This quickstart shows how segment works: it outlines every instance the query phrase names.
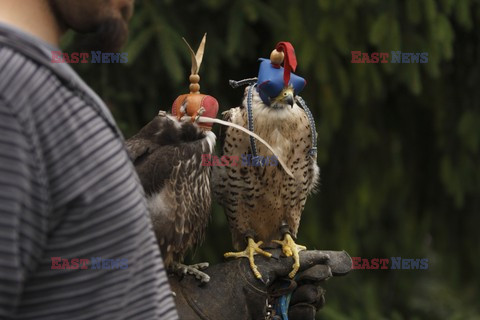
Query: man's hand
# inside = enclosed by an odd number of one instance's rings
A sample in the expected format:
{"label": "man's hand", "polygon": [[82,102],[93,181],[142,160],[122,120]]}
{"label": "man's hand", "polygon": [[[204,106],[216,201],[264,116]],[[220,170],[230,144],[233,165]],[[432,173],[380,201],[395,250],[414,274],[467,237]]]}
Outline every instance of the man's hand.
{"label": "man's hand", "polygon": [[180,318],[186,320],[193,319],[227,319],[231,320],[244,319],[274,319],[274,304],[278,302],[278,298],[292,292],[288,314],[290,320],[303,320],[314,319],[316,311],[324,305],[325,301],[323,289],[319,286],[322,282],[333,276],[344,275],[350,271],[352,265],[350,257],[346,252],[338,251],[320,251],[312,250],[300,252],[300,271],[293,281],[287,278],[294,260],[290,257],[282,257],[280,249],[268,250],[273,254],[272,258],[266,258],[262,256],[256,256],[255,261],[263,277],[263,281],[255,278],[248,264],[248,259],[237,259],[212,266],[204,271],[211,277],[210,282],[201,286],[193,277],[187,276],[180,280],[176,275],[169,278],[172,289],[175,293],[175,299]]}

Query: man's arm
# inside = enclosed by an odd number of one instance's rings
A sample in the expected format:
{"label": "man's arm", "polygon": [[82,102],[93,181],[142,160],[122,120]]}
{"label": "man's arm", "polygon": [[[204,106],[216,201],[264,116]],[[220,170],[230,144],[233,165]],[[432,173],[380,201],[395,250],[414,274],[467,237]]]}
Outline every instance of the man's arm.
{"label": "man's arm", "polygon": [[40,251],[38,247],[40,243],[37,232],[42,228],[39,209],[33,202],[34,190],[32,183],[33,175],[31,155],[32,146],[28,140],[18,119],[6,102],[0,97],[0,318],[5,318],[15,314],[22,293],[24,281],[29,271],[36,265],[35,252]]}

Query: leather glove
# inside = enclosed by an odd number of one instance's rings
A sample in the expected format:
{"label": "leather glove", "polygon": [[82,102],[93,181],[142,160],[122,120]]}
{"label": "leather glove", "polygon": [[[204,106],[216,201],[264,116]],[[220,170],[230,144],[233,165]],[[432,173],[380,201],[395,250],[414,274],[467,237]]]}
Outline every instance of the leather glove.
{"label": "leather glove", "polygon": [[255,256],[255,261],[262,276],[262,280],[256,279],[251,270],[247,259],[235,259],[212,266],[202,271],[210,275],[210,281],[202,286],[194,277],[186,275],[183,279],[173,275],[169,277],[171,287],[175,295],[175,299],[180,319],[185,320],[211,320],[282,319],[275,315],[274,305],[279,297],[292,292],[288,316],[290,320],[301,320],[314,319],[316,311],[325,304],[324,290],[318,285],[332,276],[345,275],[350,271],[352,264],[351,259],[345,251],[327,251],[309,250],[300,252],[300,259],[301,267],[294,280],[288,279],[288,274],[291,270],[293,263],[293,258],[281,256],[281,249],[267,250],[272,253],[272,259],[259,255]]}

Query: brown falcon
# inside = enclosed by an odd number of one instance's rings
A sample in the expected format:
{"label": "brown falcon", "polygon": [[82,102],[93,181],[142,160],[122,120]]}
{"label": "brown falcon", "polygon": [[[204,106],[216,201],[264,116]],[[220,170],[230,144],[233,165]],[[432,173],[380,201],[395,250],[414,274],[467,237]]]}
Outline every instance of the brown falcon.
{"label": "brown falcon", "polygon": [[[224,206],[232,235],[234,248],[239,251],[246,247],[245,251],[225,253],[225,257],[247,257],[250,261],[250,265],[257,278],[262,278],[255,265],[253,256],[257,253],[270,256],[268,252],[261,249],[260,245],[274,242],[282,245],[284,255],[293,256],[295,263],[289,277],[293,278],[299,267],[298,252],[306,248],[294,242],[299,226],[301,216],[307,197],[315,187],[319,178],[319,168],[316,162],[316,147],[311,143],[317,140],[313,119],[302,99],[296,96],[306,83],[303,79],[288,72],[295,69],[296,61],[290,44],[280,43],[272,53],[270,60],[262,58],[257,85],[253,85],[246,88],[242,106],[231,109],[223,113],[224,120],[249,128],[249,119],[248,105],[250,101],[254,132],[264,139],[273,147],[276,156],[284,161],[293,174],[293,178],[278,166],[253,166],[248,164],[237,167],[227,166],[214,169],[213,187],[216,198]],[[252,145],[248,137],[230,126],[221,137],[223,155],[234,156],[252,154]],[[273,155],[264,145],[256,145],[257,156],[269,157]],[[279,67],[283,61],[285,67]]]}
{"label": "brown falcon", "polygon": [[168,115],[164,112],[160,112],[153,120],[140,130],[138,134],[127,140],[126,145],[146,194],[149,209],[155,232],[167,270],[192,274],[204,282],[209,280],[208,276],[199,270],[208,266],[207,262],[191,266],[186,266],[181,263],[187,251],[193,248],[203,240],[211,209],[211,194],[210,181],[211,167],[201,165],[203,154],[211,154],[214,148],[216,137],[211,131],[205,130],[191,122],[179,122],[176,117]]}
{"label": "brown falcon", "polygon": [[126,141],[126,145],[145,191],[154,229],[167,269],[181,274],[190,273],[203,282],[209,282],[209,276],[199,270],[208,267],[208,262],[189,266],[182,264],[186,252],[198,245],[203,240],[211,209],[211,167],[202,165],[202,156],[213,154],[216,138],[215,134],[210,131],[213,123],[197,123],[200,115],[215,118],[218,111],[218,101],[211,96],[200,93],[200,78],[198,74],[202,60],[206,39],[205,33],[196,54],[185,40],[192,57],[192,65],[190,79],[190,93],[181,95],[174,102],[172,108],[172,116],[162,111],[136,135]]}

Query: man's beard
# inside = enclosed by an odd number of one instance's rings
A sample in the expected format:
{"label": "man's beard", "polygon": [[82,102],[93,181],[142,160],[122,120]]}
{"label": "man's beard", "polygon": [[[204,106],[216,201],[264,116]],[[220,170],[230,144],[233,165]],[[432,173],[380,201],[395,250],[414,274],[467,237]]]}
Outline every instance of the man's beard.
{"label": "man's beard", "polygon": [[74,51],[85,52],[93,51],[112,52],[116,52],[121,49],[128,37],[128,28],[126,22],[119,18],[110,18],[102,21],[95,31],[88,33],[76,33],[73,43]]}

